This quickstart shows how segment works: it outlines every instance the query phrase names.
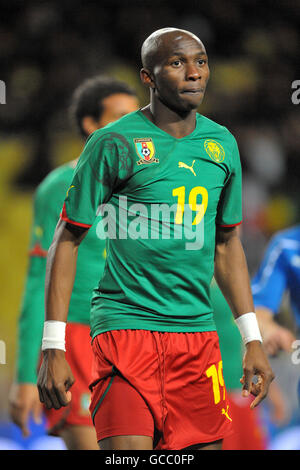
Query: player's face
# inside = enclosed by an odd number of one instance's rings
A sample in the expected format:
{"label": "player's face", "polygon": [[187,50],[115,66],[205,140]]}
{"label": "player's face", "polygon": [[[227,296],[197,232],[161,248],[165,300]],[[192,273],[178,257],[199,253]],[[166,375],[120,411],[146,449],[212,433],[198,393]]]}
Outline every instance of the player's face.
{"label": "player's face", "polygon": [[114,121],[129,113],[138,110],[139,104],[137,98],[133,96],[123,93],[118,93],[109,96],[105,98],[102,102],[103,110],[102,114],[97,124],[97,128],[101,128]]}
{"label": "player's face", "polygon": [[209,76],[208,58],[203,44],[192,37],[188,35],[180,35],[174,40],[165,43],[164,48],[160,55],[161,58],[158,64],[154,67],[153,71],[156,97],[170,108],[180,112],[187,112],[198,107],[202,102]]}

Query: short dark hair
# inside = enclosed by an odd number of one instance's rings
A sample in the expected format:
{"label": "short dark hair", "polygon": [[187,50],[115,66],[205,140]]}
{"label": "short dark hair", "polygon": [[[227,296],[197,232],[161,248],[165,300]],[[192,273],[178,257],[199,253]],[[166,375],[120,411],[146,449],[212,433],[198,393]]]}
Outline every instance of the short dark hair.
{"label": "short dark hair", "polygon": [[79,86],[75,90],[71,99],[70,114],[72,121],[75,122],[81,134],[85,137],[87,137],[82,125],[82,121],[84,117],[89,116],[93,117],[95,120],[99,120],[103,111],[102,101],[107,97],[114,94],[122,93],[127,94],[132,96],[136,96],[135,91],[125,83],[108,76],[97,76],[86,80]]}

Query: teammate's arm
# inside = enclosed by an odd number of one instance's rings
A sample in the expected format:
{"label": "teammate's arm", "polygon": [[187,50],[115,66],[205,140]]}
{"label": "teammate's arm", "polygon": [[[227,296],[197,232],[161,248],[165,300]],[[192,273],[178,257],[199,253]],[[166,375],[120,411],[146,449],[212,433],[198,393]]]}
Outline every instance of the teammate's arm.
{"label": "teammate's arm", "polygon": [[[46,297],[46,321],[67,322],[67,315],[75,277],[78,248],[81,242],[85,237],[88,230],[84,228],[69,224],[63,220],[59,220],[53,240],[48,252],[46,272],[46,283],[45,287]],[[50,348],[43,351],[43,362],[39,372],[37,385],[38,385],[40,400],[48,408],[53,408],[58,409],[62,406],[66,406],[69,402],[71,398],[70,388],[74,382],[74,378],[71,370],[65,358],[65,351],[61,349]]]}
{"label": "teammate's arm", "polygon": [[28,424],[30,413],[32,413],[34,421],[38,424],[41,420],[42,408],[38,395],[36,386],[38,361],[39,357],[44,315],[43,308],[45,267],[46,265],[46,258],[41,256],[30,256],[29,265],[22,305],[21,314],[18,323],[18,339],[16,373],[15,380],[11,387],[9,395],[9,414],[12,421],[19,427],[25,437],[29,436],[30,432]]}
{"label": "teammate's arm", "polygon": [[[215,268],[215,277],[218,284],[231,309],[235,319],[241,318],[246,313],[254,312],[254,308],[247,265],[243,248],[238,233],[237,227],[225,228],[218,225],[216,233]],[[252,409],[258,405],[267,395],[269,386],[274,378],[274,375],[263,350],[261,342],[257,340],[246,342],[246,350],[243,361],[244,374],[241,380],[243,384],[243,395],[246,396],[250,393],[257,396],[251,404]],[[254,375],[258,375],[258,380],[257,384],[252,383],[252,379]]]}
{"label": "teammate's arm", "polygon": [[47,249],[51,241],[56,222],[53,222],[52,228],[49,212],[46,208],[48,199],[45,195],[43,183],[35,193],[33,209],[33,221],[31,231],[31,236],[29,256],[29,262],[20,316],[18,322],[18,344],[17,353],[16,376],[9,395],[9,413],[13,422],[19,426],[24,436],[30,435],[28,423],[30,413],[32,413],[35,422],[40,423],[42,409],[36,386],[37,372],[44,318],[44,289]]}

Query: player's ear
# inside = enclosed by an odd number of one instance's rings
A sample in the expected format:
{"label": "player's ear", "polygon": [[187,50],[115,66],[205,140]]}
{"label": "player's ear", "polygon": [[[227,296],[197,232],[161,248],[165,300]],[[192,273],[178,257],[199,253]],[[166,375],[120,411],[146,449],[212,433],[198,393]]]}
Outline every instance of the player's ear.
{"label": "player's ear", "polygon": [[142,68],[140,71],[140,77],[143,84],[148,87],[154,89],[155,87],[154,79],[152,73],[148,70],[150,69]]}

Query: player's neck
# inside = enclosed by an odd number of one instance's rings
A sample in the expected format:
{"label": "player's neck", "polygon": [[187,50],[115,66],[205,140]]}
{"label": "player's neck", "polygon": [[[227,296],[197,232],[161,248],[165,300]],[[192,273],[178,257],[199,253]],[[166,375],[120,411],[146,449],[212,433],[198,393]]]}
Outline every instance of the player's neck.
{"label": "player's neck", "polygon": [[182,138],[190,134],[194,131],[196,124],[196,110],[191,111],[185,115],[180,115],[166,106],[162,103],[158,101],[152,101],[149,105],[142,109],[143,114],[152,122],[158,127],[171,135],[176,138]]}

